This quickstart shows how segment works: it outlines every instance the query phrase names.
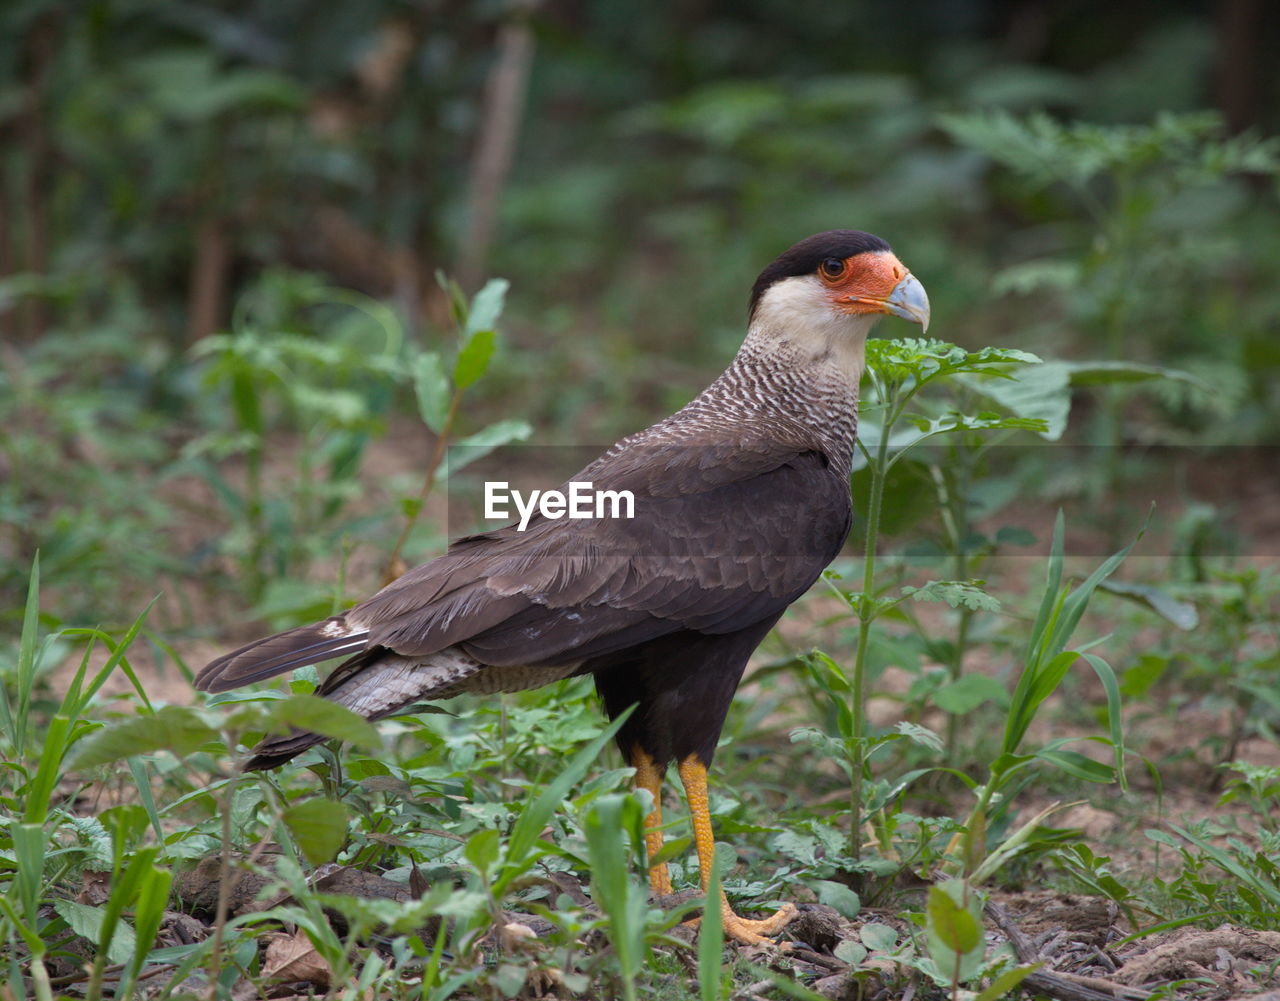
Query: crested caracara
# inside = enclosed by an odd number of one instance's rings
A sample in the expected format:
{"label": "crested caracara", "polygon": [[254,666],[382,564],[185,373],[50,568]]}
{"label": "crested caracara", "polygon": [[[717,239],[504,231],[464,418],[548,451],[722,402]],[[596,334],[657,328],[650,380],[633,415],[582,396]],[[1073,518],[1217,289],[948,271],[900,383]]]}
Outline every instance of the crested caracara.
{"label": "crested caracara", "polygon": [[[634,517],[582,520],[544,517],[457,540],[440,558],[416,567],[363,602],[329,619],[255,641],[208,664],[195,679],[198,689],[217,693],[335,657],[348,658],[325,678],[317,693],[372,720],[391,716],[426,699],[529,689],[572,675],[591,674],[610,717],[636,706],[618,733],[618,744],[655,804],[646,824],[650,858],[661,849],[660,783],[674,761],[689,802],[704,891],[710,878],[714,848],[705,777],[731,700],[749,657],[791,603],[805,593],[840,550],[852,523],[849,481],[857,423],[857,400],[868,330],[881,314],[893,314],[927,326],[930,308],[924,290],[882,239],[860,231],[823,232],[797,243],[764,269],[751,290],[747,337],[729,368],[679,412],[617,443],[573,478],[599,490],[632,491]],[[781,930],[795,912],[790,904],[766,920],[743,920],[722,899],[725,933],[747,943]],[[323,738],[299,732],[262,741],[247,768],[280,765]],[[654,893],[672,892],[665,862],[648,871]]]}

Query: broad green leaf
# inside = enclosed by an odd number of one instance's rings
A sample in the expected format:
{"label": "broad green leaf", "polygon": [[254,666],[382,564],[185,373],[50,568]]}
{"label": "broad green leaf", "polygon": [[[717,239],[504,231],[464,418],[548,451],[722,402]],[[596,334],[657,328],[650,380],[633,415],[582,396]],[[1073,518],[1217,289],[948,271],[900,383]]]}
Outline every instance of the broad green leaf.
{"label": "broad green leaf", "polygon": [[1037,539],[1034,533],[1027,529],[1020,526],[1005,525],[998,529],[995,538],[997,545],[1004,546],[1030,546],[1035,544]]}
{"label": "broad green leaf", "polygon": [[1159,366],[1123,361],[1082,361],[1078,362],[1058,362],[1068,373],[1072,386],[1082,386],[1148,382],[1158,380],[1169,380],[1192,385],[1205,392],[1212,393],[1214,388],[1196,376],[1185,371]]}
{"label": "broad green leaf", "polygon": [[498,448],[513,442],[527,440],[532,433],[532,427],[528,422],[518,419],[502,419],[472,434],[454,441],[448,450],[441,471],[442,476],[455,474],[472,463],[488,455]]}
{"label": "broad green leaf", "polygon": [[1157,843],[1180,850],[1183,846],[1175,837],[1161,830],[1153,828],[1144,829],[1144,835],[1149,839]]}
{"label": "broad green leaf", "polygon": [[1180,629],[1186,631],[1194,630],[1199,622],[1198,610],[1193,602],[1179,600],[1157,586],[1117,580],[1108,580],[1100,584],[1100,590],[1119,595],[1147,607]]}
{"label": "broad green leaf", "polygon": [[481,329],[470,335],[459,352],[453,371],[453,381],[458,390],[465,390],[479,380],[487,370],[495,350],[496,335],[493,329]]}
{"label": "broad green leaf", "polygon": [[[89,905],[64,898],[53,898],[53,909],[65,920],[72,931],[91,942],[97,943],[102,938],[104,922],[107,916],[106,907]],[[122,920],[116,924],[108,951],[108,959],[113,963],[127,963],[133,958],[137,945],[134,929]]]}
{"label": "broad green leaf", "polygon": [[508,280],[500,278],[492,278],[473,298],[468,312],[464,336],[468,341],[479,331],[493,331],[502,312],[506,294],[510,285]]}
{"label": "broad green leaf", "polygon": [[936,418],[910,414],[903,415],[903,419],[915,426],[921,433],[921,440],[961,430],[983,431],[994,430],[1025,430],[1044,434],[1048,429],[1048,421],[1038,418],[1002,415],[988,410],[977,414],[969,415],[952,412]]}
{"label": "broad green leaf", "polygon": [[[931,729],[908,721],[901,721],[894,726],[895,732],[928,749],[935,752],[941,752],[945,746],[943,739]],[[918,772],[911,772],[909,776],[918,776]]]}
{"label": "broad green leaf", "polygon": [[140,715],[109,726],[82,740],[68,767],[75,770],[106,764],[136,755],[166,750],[180,757],[190,754],[207,742],[218,739],[218,732],[206,723],[197,711],[188,707],[166,706],[151,715]]}
{"label": "broad green leaf", "polygon": [[1017,417],[1042,420],[1046,426],[1038,432],[1048,440],[1058,440],[1066,429],[1071,404],[1071,390],[1078,387],[1105,384],[1150,382],[1160,380],[1181,383],[1204,393],[1212,393],[1213,389],[1201,379],[1184,371],[1157,366],[1121,361],[1051,361],[1018,370],[1014,378],[996,378],[989,375],[964,374],[958,377],[963,384]]}
{"label": "broad green leaf", "polygon": [[793,858],[807,866],[815,865],[818,860],[817,852],[819,844],[818,839],[812,835],[790,830],[785,830],[775,835],[771,843],[773,851]]}
{"label": "broad green leaf", "polygon": [[990,701],[1000,706],[1007,704],[1008,694],[1004,684],[991,677],[980,674],[968,674],[937,689],[933,694],[933,702],[945,712],[958,715],[967,714],[986,701]]}
{"label": "broad green leaf", "polygon": [[318,696],[307,694],[295,694],[285,699],[273,701],[265,706],[262,725],[274,732],[286,732],[292,728],[310,731],[327,737],[346,741],[366,751],[379,751],[383,744],[376,727],[363,717],[344,707]]}
{"label": "broad green leaf", "polygon": [[890,926],[886,924],[867,922],[859,930],[859,936],[864,945],[873,953],[891,953],[897,946],[897,932]]}
{"label": "broad green leaf", "polygon": [[435,351],[419,354],[414,362],[414,386],[419,412],[425,424],[436,434],[443,433],[451,401],[451,390],[441,357]]}
{"label": "broad green leaf", "polygon": [[491,981],[498,997],[507,998],[515,998],[519,996],[523,987],[529,976],[530,967],[522,963],[500,962],[490,975]]}
{"label": "broad green leaf", "polygon": [[861,904],[858,894],[845,884],[829,880],[812,880],[810,885],[816,893],[820,902],[835,909],[843,916],[850,919],[855,918],[861,910]]}
{"label": "broad green leaf", "polygon": [[221,65],[212,52],[193,49],[170,48],[143,59],[129,68],[131,78],[149,89],[149,99],[160,109],[177,120],[185,122],[205,122],[225,113],[252,113],[253,109],[299,109],[305,104],[306,94],[298,84],[287,76],[267,69]]}
{"label": "broad green leaf", "polygon": [[968,890],[961,880],[950,880],[945,883],[929,887],[926,908],[926,938],[929,954],[947,981],[954,985],[973,979],[980,972],[985,951],[981,923],[981,897],[976,891]]}
{"label": "broad green leaf", "polygon": [[812,678],[824,692],[847,696],[851,690],[843,669],[827,654],[818,650],[813,650],[803,656],[803,660]]}
{"label": "broad green leaf", "polygon": [[283,811],[282,818],[303,855],[311,865],[316,866],[333,860],[347,839],[348,809],[343,802],[317,797],[292,804]]}
{"label": "broad green leaf", "polygon": [[499,857],[501,845],[501,840],[498,830],[491,828],[480,831],[470,837],[463,848],[463,856],[481,873],[487,874]]}
{"label": "broad green leaf", "polygon": [[1014,379],[979,375],[960,375],[957,380],[972,391],[995,404],[1001,409],[1018,417],[1036,419],[1044,422],[1044,429],[1037,432],[1046,440],[1055,441],[1061,438],[1067,426],[1071,406],[1070,377],[1063,363],[1047,362],[1040,365],[1028,366],[1018,370]]}
{"label": "broad green leaf", "polygon": [[1121,695],[1131,698],[1142,698],[1163,675],[1173,661],[1173,656],[1165,653],[1143,653],[1135,662],[1125,669],[1121,677]]}
{"label": "broad green leaf", "polygon": [[965,901],[966,891],[961,880],[950,880],[943,884],[929,887],[926,912],[928,922],[939,939],[948,949],[961,953],[969,952],[982,943],[982,933],[980,921],[971,913],[970,903],[975,895],[972,890],[968,892],[969,901]]}
{"label": "broad green leaf", "polygon": [[835,948],[833,953],[836,958],[841,960],[853,968],[858,968],[868,956],[868,948],[858,941],[851,939],[843,939]]}

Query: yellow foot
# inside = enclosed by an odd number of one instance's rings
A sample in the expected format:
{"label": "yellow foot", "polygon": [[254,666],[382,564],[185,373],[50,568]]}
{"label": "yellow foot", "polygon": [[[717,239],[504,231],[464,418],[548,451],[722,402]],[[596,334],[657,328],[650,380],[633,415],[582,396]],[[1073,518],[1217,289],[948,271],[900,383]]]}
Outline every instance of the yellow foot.
{"label": "yellow foot", "polygon": [[[750,919],[739,916],[731,909],[726,901],[722,905],[722,928],[726,937],[742,944],[750,945],[771,944],[770,936],[776,935],[782,931],[797,917],[799,912],[793,904],[788,903],[770,917],[762,919]],[[684,923],[688,927],[697,928],[701,925],[702,918],[698,917]]]}
{"label": "yellow foot", "polygon": [[740,917],[725,905],[722,909],[722,920],[725,936],[733,940],[748,945],[764,944],[770,940],[766,936],[775,936],[785,929],[798,915],[797,907],[788,903],[770,917],[757,920]]}

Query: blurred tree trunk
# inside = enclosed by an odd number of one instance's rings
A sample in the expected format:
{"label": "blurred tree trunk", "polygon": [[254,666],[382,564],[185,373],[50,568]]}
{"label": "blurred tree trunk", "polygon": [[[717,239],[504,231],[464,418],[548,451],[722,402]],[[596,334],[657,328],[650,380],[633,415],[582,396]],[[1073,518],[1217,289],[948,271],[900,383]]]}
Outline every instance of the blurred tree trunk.
{"label": "blurred tree trunk", "polygon": [[1262,7],[1261,0],[1220,0],[1218,10],[1218,73],[1219,105],[1231,134],[1240,132],[1257,122],[1258,62]]}
{"label": "blurred tree trunk", "polygon": [[226,220],[216,212],[202,220],[196,229],[189,287],[188,306],[187,341],[190,345],[223,326],[228,275],[231,257],[230,242]]}
{"label": "blurred tree trunk", "polygon": [[[10,198],[10,179],[7,171],[0,171],[0,281],[11,276],[15,270],[13,243],[12,202]],[[0,341],[11,344],[17,335],[17,319],[14,311],[0,303]],[[0,129],[0,146],[6,146],[15,141],[12,132],[6,129]]]}
{"label": "blurred tree trunk", "polygon": [[[49,182],[52,174],[50,148],[46,127],[48,78],[54,61],[59,31],[55,13],[49,13],[34,19],[26,39],[25,52],[27,69],[25,80],[29,98],[19,126],[21,146],[25,149],[26,252],[23,270],[42,277],[47,276],[49,264]],[[29,340],[38,338],[47,327],[47,313],[43,293],[27,297],[21,316],[22,334]]]}
{"label": "blurred tree trunk", "polygon": [[498,33],[495,59],[488,77],[478,140],[469,178],[467,225],[459,258],[458,281],[465,290],[474,291],[485,273],[496,228],[498,208],[514,156],[515,143],[532,63],[534,40],[530,19],[533,4],[528,0],[514,0]]}
{"label": "blurred tree trunk", "polygon": [[231,225],[228,207],[226,164],[227,149],[225,121],[214,123],[207,161],[202,168],[202,176],[195,190],[195,212],[198,222],[192,235],[192,260],[187,293],[187,343],[192,344],[222,327],[226,313],[226,302],[232,254]]}

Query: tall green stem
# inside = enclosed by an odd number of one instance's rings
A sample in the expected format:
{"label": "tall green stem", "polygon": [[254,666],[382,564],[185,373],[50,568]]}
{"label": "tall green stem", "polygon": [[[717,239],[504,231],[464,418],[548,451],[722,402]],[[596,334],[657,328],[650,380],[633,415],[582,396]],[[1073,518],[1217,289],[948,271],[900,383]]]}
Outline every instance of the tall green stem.
{"label": "tall green stem", "polygon": [[251,578],[250,591],[256,601],[260,601],[265,591],[267,576],[267,568],[263,566],[267,550],[265,519],[265,503],[263,493],[263,461],[264,447],[261,435],[255,435],[253,442],[246,455],[247,500],[246,511],[252,538],[249,558]]}
{"label": "tall green stem", "polygon": [[[964,509],[956,503],[951,509],[951,521],[953,561],[953,579],[962,580],[969,576],[968,556],[965,550],[965,542],[968,531]],[[959,681],[963,673],[964,657],[968,642],[968,632],[974,612],[971,608],[963,605],[960,609],[954,650],[948,668],[949,682],[954,683]],[[945,760],[948,766],[956,766],[960,713],[952,712],[948,714],[945,751]],[[956,499],[953,493],[951,500]]]}
{"label": "tall green stem", "polygon": [[889,412],[886,408],[886,417],[877,447],[875,460],[871,465],[871,482],[867,513],[867,526],[864,547],[864,566],[862,592],[858,607],[859,628],[852,683],[851,708],[852,725],[850,755],[852,766],[852,780],[850,810],[851,820],[849,854],[855,861],[860,859],[863,785],[866,753],[864,735],[864,694],[866,657],[871,625],[875,617],[874,585],[876,549],[886,473],[890,425]]}

